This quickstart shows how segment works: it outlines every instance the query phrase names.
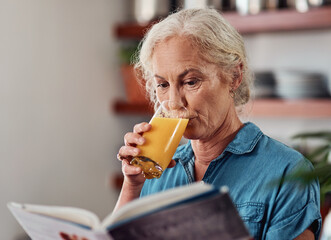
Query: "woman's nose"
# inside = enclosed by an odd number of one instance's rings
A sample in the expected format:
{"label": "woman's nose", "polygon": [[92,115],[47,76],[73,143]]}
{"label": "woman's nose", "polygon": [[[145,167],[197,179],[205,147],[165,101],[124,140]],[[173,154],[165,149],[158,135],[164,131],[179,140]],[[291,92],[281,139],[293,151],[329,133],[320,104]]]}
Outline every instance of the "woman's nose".
{"label": "woman's nose", "polygon": [[181,108],[182,106],[182,104],[180,102],[171,100],[169,102],[169,109],[172,110],[177,110]]}
{"label": "woman's nose", "polygon": [[175,88],[171,89],[169,97],[170,105],[169,107],[173,109],[177,109],[180,108],[185,105],[185,102],[183,94],[181,94],[180,90]]}
{"label": "woman's nose", "polygon": [[173,118],[188,118],[188,112],[186,108],[182,103],[183,102],[173,101],[168,100],[168,101],[163,102],[163,106],[164,106],[169,116]]}

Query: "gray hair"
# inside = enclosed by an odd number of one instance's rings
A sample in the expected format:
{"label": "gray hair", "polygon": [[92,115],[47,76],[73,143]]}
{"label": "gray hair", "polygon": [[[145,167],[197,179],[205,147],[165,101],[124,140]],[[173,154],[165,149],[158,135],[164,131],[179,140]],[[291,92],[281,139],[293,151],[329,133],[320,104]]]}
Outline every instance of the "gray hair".
{"label": "gray hair", "polygon": [[[151,100],[155,105],[157,101],[156,94],[156,87],[153,79],[152,58],[155,47],[160,43],[174,36],[184,36],[190,39],[194,47],[197,47],[204,59],[219,66],[222,70],[222,76],[230,82],[242,74],[242,82],[239,87],[235,90],[234,99],[235,106],[239,106],[247,103],[250,97],[250,87],[252,80],[252,74],[248,66],[246,53],[243,40],[240,34],[224,19],[220,13],[213,9],[187,9],[171,14],[166,18],[151,27],[139,45],[140,50],[135,61],[135,67],[138,78],[146,81],[146,90]],[[238,66],[241,66],[241,72],[238,72]]]}

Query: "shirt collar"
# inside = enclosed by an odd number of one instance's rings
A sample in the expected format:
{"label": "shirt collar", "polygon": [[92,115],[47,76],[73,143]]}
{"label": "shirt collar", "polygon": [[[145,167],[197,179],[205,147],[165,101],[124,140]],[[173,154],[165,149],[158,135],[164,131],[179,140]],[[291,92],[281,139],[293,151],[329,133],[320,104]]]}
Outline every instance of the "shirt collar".
{"label": "shirt collar", "polygon": [[[261,130],[254,124],[250,122],[248,122],[244,124],[244,125],[239,131],[235,137],[228,145],[224,151],[225,152],[231,152],[231,153],[239,155],[251,152],[254,148],[263,134]],[[182,162],[183,163],[187,162],[194,157],[194,153],[191,145],[191,141],[190,140],[187,144],[179,148],[177,152],[176,152],[174,156],[174,160],[178,161],[178,160]]]}
{"label": "shirt collar", "polygon": [[254,124],[250,122],[246,122],[248,123],[245,123],[243,128],[241,128],[235,137],[229,144],[226,148],[225,150],[234,154],[243,154],[248,153],[252,151],[263,134],[261,130]]}

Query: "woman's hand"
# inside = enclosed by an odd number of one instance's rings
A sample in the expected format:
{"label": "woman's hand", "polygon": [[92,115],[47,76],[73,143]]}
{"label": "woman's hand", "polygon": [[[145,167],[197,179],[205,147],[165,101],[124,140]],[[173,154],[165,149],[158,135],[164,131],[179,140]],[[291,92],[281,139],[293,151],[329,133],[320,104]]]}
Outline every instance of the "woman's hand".
{"label": "woman's hand", "polygon": [[[124,180],[119,198],[115,207],[114,211],[129,202],[139,197],[143,185],[146,179],[142,173],[142,170],[138,167],[130,165],[132,158],[139,155],[141,151],[137,146],[142,145],[146,142],[143,136],[142,136],[144,132],[146,132],[150,130],[152,126],[145,122],[134,125],[133,132],[126,133],[124,137],[124,145],[119,150],[117,157],[122,163],[122,171],[124,176]],[[172,160],[168,167],[174,167],[176,164],[174,160]]]}
{"label": "woman's hand", "polygon": [[124,139],[124,146],[121,147],[117,156],[122,162],[122,171],[124,175],[124,182],[132,186],[138,186],[144,183],[145,179],[140,168],[135,166],[130,165],[130,161],[131,161],[133,157],[140,155],[140,149],[136,146],[145,144],[145,138],[141,135],[151,129],[151,125],[145,122],[135,125],[133,131],[125,134]]}
{"label": "woman's hand", "polygon": [[[138,186],[144,183],[145,179],[140,168],[132,165],[130,165],[132,158],[139,155],[141,151],[137,146],[142,145],[146,142],[143,136],[142,136],[144,132],[146,132],[150,130],[152,126],[145,122],[134,125],[133,132],[130,132],[124,135],[124,143],[125,145],[120,148],[118,155],[117,154],[118,159],[122,161],[122,171],[124,175],[124,181],[129,184],[133,186]],[[175,166],[177,164],[172,159],[168,167],[170,168]]]}
{"label": "woman's hand", "polygon": [[133,200],[139,197],[145,179],[141,169],[137,167],[130,165],[130,162],[134,156],[138,156],[141,150],[135,146],[140,145],[144,145],[145,140],[142,136],[143,133],[151,129],[151,125],[145,122],[143,122],[134,126],[133,132],[125,133],[124,140],[124,145],[119,150],[117,157],[122,163],[122,171],[124,176],[124,180],[120,194],[114,210],[115,211],[120,208],[124,205]]}

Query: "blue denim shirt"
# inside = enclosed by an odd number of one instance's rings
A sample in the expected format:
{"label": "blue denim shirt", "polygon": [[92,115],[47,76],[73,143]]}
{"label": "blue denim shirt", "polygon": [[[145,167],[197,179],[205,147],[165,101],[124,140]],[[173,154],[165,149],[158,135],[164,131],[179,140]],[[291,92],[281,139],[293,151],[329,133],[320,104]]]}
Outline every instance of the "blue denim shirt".
{"label": "blue denim shirt", "polygon": [[[223,153],[209,164],[202,181],[218,187],[227,186],[233,201],[237,208],[243,220],[254,239],[283,240],[293,239],[299,235],[312,224],[316,239],[318,239],[321,227],[319,184],[317,180],[309,185],[301,186],[291,182],[278,183],[275,179],[279,179],[299,167],[303,167],[308,170],[312,170],[312,165],[300,153],[273,139],[263,134],[259,128],[252,123],[246,123],[233,140],[226,148]],[[195,182],[194,173],[194,154],[190,141],[187,144],[179,147],[174,155],[174,159],[177,163],[175,167],[166,169],[160,179],[146,180],[141,193],[141,197],[179,186]]]}

